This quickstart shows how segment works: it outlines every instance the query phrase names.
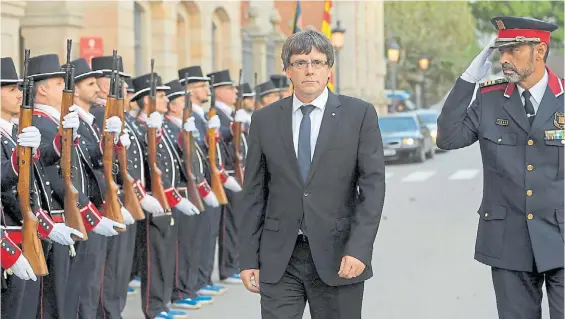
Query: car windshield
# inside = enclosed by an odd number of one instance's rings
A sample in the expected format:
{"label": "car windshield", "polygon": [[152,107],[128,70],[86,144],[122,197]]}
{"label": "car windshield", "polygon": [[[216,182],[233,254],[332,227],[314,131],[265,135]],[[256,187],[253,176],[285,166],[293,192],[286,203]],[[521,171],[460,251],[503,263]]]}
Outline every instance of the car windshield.
{"label": "car windshield", "polygon": [[417,130],[417,123],[413,117],[382,117],[378,119],[381,132],[389,133],[392,132],[409,131],[413,131]]}
{"label": "car windshield", "polygon": [[434,124],[434,126],[437,122],[437,114],[435,113],[420,113],[419,116],[425,124]]}

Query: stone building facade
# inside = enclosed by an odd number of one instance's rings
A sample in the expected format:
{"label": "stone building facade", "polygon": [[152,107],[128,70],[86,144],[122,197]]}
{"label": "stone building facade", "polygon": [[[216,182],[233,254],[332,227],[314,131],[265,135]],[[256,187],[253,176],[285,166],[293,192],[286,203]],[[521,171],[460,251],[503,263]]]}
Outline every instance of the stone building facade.
{"label": "stone building facade", "polygon": [[[84,37],[102,37],[103,55],[111,55],[115,48],[123,58],[125,71],[135,76],[149,72],[151,58],[155,58],[155,68],[166,82],[176,77],[179,68],[191,65],[201,65],[206,73],[214,70],[229,69],[233,80],[237,81],[238,72],[242,67],[244,79],[253,84],[255,72],[259,82],[266,80],[269,74],[282,73],[280,53],[284,40],[291,32],[291,22],[297,1],[252,0],[248,1],[186,1],[182,0],[150,1],[145,0],[97,1],[46,1],[2,0],[0,5],[1,19],[1,56],[12,56],[21,69],[24,48],[31,49],[31,56],[49,53],[58,53],[63,64],[66,53],[66,39],[73,39],[72,59],[79,57],[79,40]],[[385,109],[384,88],[386,72],[385,63],[383,1],[334,1],[332,12],[332,26],[338,19],[346,29],[344,48],[340,51],[340,60],[344,66],[340,68],[340,93],[359,97],[374,103],[380,113]],[[324,1],[302,1],[302,18],[305,26],[311,25],[320,30],[324,6]]]}

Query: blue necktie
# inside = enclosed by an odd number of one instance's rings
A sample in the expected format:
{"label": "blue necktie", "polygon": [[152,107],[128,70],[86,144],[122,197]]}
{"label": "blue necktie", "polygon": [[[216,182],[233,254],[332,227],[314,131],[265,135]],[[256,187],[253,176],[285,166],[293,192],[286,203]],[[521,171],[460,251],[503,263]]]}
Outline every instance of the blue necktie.
{"label": "blue necktie", "polygon": [[526,113],[527,114],[530,125],[532,125],[535,118],[535,110],[532,103],[530,99],[531,95],[531,93],[527,90],[525,90],[522,94],[525,100],[524,105]]}
{"label": "blue necktie", "polygon": [[308,177],[309,171],[311,164],[311,124],[310,113],[314,110],[315,106],[311,105],[302,105],[301,109],[303,116],[300,126],[299,130],[298,147],[298,161],[301,174],[304,182],[306,182]]}

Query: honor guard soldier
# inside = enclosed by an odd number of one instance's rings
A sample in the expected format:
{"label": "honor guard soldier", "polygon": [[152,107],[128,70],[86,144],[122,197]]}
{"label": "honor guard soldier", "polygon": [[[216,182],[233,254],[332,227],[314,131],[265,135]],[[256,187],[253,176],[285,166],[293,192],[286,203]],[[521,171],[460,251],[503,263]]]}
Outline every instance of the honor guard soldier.
{"label": "honor guard soldier", "polygon": [[[38,161],[40,154],[39,148],[41,140],[41,133],[34,125],[23,128],[21,133],[17,134],[19,127],[15,124],[20,114],[20,105],[28,101],[22,101],[22,93],[18,87],[19,81],[12,58],[1,58],[0,81],[2,89],[2,105],[0,123],[0,133],[2,160],[1,180],[2,200],[2,224],[5,228],[2,233],[6,238],[1,248],[10,249],[9,254],[6,258],[6,265],[17,262],[20,268],[17,275],[22,276],[21,270],[25,270],[25,256],[18,254],[19,247],[12,246],[22,244],[22,220],[24,220],[20,207],[20,196],[28,196],[18,193],[17,187],[19,175],[19,163],[17,153],[17,147],[31,147],[33,155],[33,183],[30,190],[32,210],[38,220],[38,233],[42,239],[48,239],[59,244],[67,246],[75,242],[70,235],[82,237],[81,233],[74,229],[68,227],[61,221],[61,215],[54,215],[56,223],[49,214],[52,204],[50,181],[47,180],[40,161]],[[8,289],[2,296],[2,316],[9,318],[29,318],[36,317],[38,306],[37,302],[43,293],[40,287],[40,282],[28,282],[23,272],[24,278],[11,276],[7,281]],[[48,255],[48,250],[44,248],[44,255]],[[47,249],[49,245],[45,242],[43,246]],[[6,269],[13,266],[4,267],[4,259],[2,267]]]}
{"label": "honor guard soldier", "polygon": [[244,122],[245,128],[245,133],[249,127],[251,120],[251,116],[255,108],[255,92],[252,91],[251,86],[247,83],[243,83],[238,87],[238,91],[241,92],[242,99],[243,103],[242,108],[246,113],[243,113],[247,116]]}
{"label": "honor guard soldier", "polygon": [[[555,24],[529,18],[513,17],[497,17],[490,20],[498,30],[498,37],[477,56],[456,83],[446,101],[438,121],[438,146],[445,150],[462,148],[480,141],[485,181],[482,202],[478,212],[479,220],[474,259],[492,267],[492,278],[496,295],[499,319],[520,319],[541,318],[542,284],[546,286],[551,318],[563,318],[564,280],[563,264],[564,260],[563,217],[565,121],[563,93],[564,81],[556,76],[545,64],[549,49],[550,33],[558,28]],[[475,85],[488,71],[492,64],[487,60],[494,49],[501,51],[500,61],[505,78],[480,84],[472,104]]]}
{"label": "honor guard soldier", "polygon": [[270,78],[274,85],[278,88],[280,93],[281,99],[284,98],[288,97],[292,95],[292,93],[290,89],[290,81],[289,81],[287,76],[282,74],[275,74],[270,76]]}
{"label": "honor guard soldier", "polygon": [[275,86],[273,82],[269,80],[265,82],[258,85],[255,90],[257,93],[257,97],[255,97],[259,99],[259,108],[264,107],[281,99],[280,89]]}

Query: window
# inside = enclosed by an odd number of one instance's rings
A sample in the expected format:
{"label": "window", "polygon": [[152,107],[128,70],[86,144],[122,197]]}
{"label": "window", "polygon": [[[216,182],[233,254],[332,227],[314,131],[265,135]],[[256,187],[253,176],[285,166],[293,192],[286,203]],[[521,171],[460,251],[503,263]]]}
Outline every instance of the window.
{"label": "window", "polygon": [[242,58],[243,80],[245,83],[249,83],[253,87],[254,85],[254,69],[253,62],[254,64],[253,55],[253,44],[251,38],[247,32],[243,31],[242,34]]}

